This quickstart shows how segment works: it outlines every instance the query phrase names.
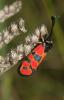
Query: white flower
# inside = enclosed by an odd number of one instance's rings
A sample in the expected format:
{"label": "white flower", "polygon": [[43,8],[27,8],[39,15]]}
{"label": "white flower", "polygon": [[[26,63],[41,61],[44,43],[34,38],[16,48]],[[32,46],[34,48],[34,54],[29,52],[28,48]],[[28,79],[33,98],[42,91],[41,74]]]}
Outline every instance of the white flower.
{"label": "white flower", "polygon": [[22,17],[19,21],[19,26],[22,27],[24,26],[24,21]]}
{"label": "white flower", "polygon": [[7,68],[6,69],[10,67],[11,66],[10,63],[5,63],[4,65],[3,63],[3,68]]}
{"label": "white flower", "polygon": [[4,11],[2,9],[0,12],[0,20],[3,19],[3,18],[5,15]]}
{"label": "white flower", "polygon": [[11,42],[9,41],[13,39],[13,35],[8,32],[10,31],[6,30],[4,31],[3,32],[3,41],[5,44],[9,44],[7,43]]}
{"label": "white flower", "polygon": [[5,6],[4,9],[4,13],[7,14],[9,13],[9,9],[8,6]]}
{"label": "white flower", "polygon": [[8,64],[0,64],[0,74],[6,71],[10,68],[10,63],[6,63]]}
{"label": "white flower", "polygon": [[3,31],[3,40],[7,38],[9,34],[9,31],[6,29],[7,30]]}
{"label": "white flower", "polygon": [[23,53],[19,53],[21,54],[18,54],[18,60],[21,60],[23,57]]}
{"label": "white flower", "polygon": [[[4,70],[4,68],[2,67],[0,67],[0,72],[1,74]],[[2,65],[0,65],[0,66],[4,66]]]}
{"label": "white flower", "polygon": [[11,50],[11,55],[12,59],[15,59],[17,56],[17,54],[15,50]]}
{"label": "white flower", "polygon": [[19,8],[22,6],[22,2],[20,1],[18,1],[17,4]]}
{"label": "white flower", "polygon": [[36,35],[32,35],[31,40],[33,45],[34,44],[38,42],[38,37]]}
{"label": "white flower", "polygon": [[40,36],[40,32],[39,28],[36,28],[35,30],[35,34],[37,35],[38,38]]}
{"label": "white flower", "polygon": [[14,37],[10,32],[8,39],[9,37],[9,41],[11,41]]}
{"label": "white flower", "polygon": [[17,53],[23,53],[24,51],[23,44],[19,45],[17,47]]}
{"label": "white flower", "polygon": [[42,25],[40,30],[41,34],[41,36],[45,36],[44,35],[48,34],[47,27],[44,25]]}
{"label": "white flower", "polygon": [[18,29],[17,24],[13,23],[12,25],[11,23],[11,32],[14,34],[12,35],[17,35]]}
{"label": "white flower", "polygon": [[9,15],[13,15],[18,12],[19,12],[20,8],[21,10],[22,5],[21,1],[17,1],[15,2],[11,5],[10,5],[8,9],[9,9]]}
{"label": "white flower", "polygon": [[31,43],[31,36],[27,36],[25,39],[25,41],[27,44]]}
{"label": "white flower", "polygon": [[9,13],[10,13],[14,14],[16,9],[15,8],[13,5],[10,5],[9,8]]}
{"label": "white flower", "polygon": [[22,32],[26,33],[28,31],[25,29],[24,20],[21,18],[19,22],[19,28]]}
{"label": "white flower", "polygon": [[18,61],[18,56],[16,50],[11,50],[10,57],[10,61],[14,64],[16,64]]}
{"label": "white flower", "polygon": [[25,33],[27,32],[27,31],[24,26],[21,28],[20,29],[21,31]]}
{"label": "white flower", "polygon": [[32,48],[31,45],[26,45],[25,43],[24,47],[25,55],[29,54],[30,53]]}
{"label": "white flower", "polygon": [[19,10],[22,6],[22,2],[19,0],[15,2],[14,1],[13,6],[17,9],[18,8]]}
{"label": "white flower", "polygon": [[9,63],[9,58],[10,60],[9,55],[8,53],[7,56],[5,58],[5,62],[6,64]]}
{"label": "white flower", "polygon": [[21,1],[17,1],[14,5],[15,7],[17,12],[19,12],[19,11],[22,7],[22,2]]}
{"label": "white flower", "polygon": [[14,3],[8,6],[6,5],[0,12],[0,22],[2,23],[3,22],[8,18],[19,12],[22,7],[22,2],[20,1],[15,1]]}
{"label": "white flower", "polygon": [[4,43],[7,44],[10,42],[10,37],[8,35],[6,39],[4,39]]}

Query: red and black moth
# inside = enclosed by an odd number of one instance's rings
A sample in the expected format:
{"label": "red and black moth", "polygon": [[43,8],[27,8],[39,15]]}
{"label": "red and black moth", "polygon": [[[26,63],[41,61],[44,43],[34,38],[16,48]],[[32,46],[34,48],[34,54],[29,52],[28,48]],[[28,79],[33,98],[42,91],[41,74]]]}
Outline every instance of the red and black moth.
{"label": "red and black moth", "polygon": [[49,50],[50,49],[52,48],[53,44],[51,38],[53,29],[55,22],[55,20],[56,16],[51,16],[52,24],[51,31],[48,35],[44,37],[44,41],[43,41],[40,33],[40,36],[39,43],[37,43],[37,44],[32,51],[32,52],[25,57],[23,59],[21,62],[20,67],[19,65],[18,71],[20,75],[28,76],[32,75],[33,71],[37,70],[42,61],[44,61],[45,57],[46,59],[46,54]]}

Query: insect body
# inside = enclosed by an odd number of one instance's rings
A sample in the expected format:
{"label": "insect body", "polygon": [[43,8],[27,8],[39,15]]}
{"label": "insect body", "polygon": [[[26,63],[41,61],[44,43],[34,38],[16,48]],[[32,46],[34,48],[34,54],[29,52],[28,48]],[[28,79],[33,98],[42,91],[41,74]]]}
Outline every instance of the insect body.
{"label": "insect body", "polygon": [[43,51],[45,50],[43,45],[41,44],[40,44],[36,46],[31,53],[27,56],[26,61],[25,58],[21,66],[20,65],[20,69],[19,69],[21,74],[26,75],[31,75],[33,70],[36,70],[40,64],[44,59],[46,55],[47,54]]}
{"label": "insect body", "polygon": [[21,75],[29,76],[32,75],[33,71],[37,69],[42,61],[44,61],[45,57],[46,57],[46,53],[47,53],[50,48],[51,50],[52,44],[51,37],[53,28],[55,21],[55,17],[53,16],[51,17],[52,21],[52,26],[51,31],[45,38],[44,36],[44,41],[42,40],[41,35],[40,33],[40,41],[39,42],[34,48],[30,54],[27,54],[29,55],[25,57],[22,61],[21,65],[19,67],[19,69],[18,69]]}

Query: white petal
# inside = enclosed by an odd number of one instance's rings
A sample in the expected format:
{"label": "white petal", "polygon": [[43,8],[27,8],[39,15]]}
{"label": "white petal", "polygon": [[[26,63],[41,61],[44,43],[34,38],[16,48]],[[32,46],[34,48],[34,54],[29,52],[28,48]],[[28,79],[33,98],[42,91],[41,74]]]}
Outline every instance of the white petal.
{"label": "white petal", "polygon": [[7,38],[8,34],[9,36],[9,31],[6,29],[7,30],[3,31],[3,38]]}
{"label": "white petal", "polygon": [[12,59],[15,59],[17,56],[17,54],[15,50],[11,50],[11,55]]}
{"label": "white petal", "polygon": [[21,60],[23,58],[23,54],[21,53],[22,54],[18,54],[18,60]]}
{"label": "white petal", "polygon": [[38,41],[38,37],[36,35],[32,35],[31,39],[32,43],[37,43]]}
{"label": "white petal", "polygon": [[20,30],[25,33],[27,32],[27,31],[23,25],[22,29],[20,26]]}
{"label": "white petal", "polygon": [[19,22],[19,26],[22,27],[24,26],[24,20],[21,18]]}
{"label": "white petal", "polygon": [[0,19],[2,19],[5,15],[4,11],[2,9],[0,12]]}
{"label": "white petal", "polygon": [[13,5],[10,5],[9,8],[9,13],[14,13],[16,9],[15,8]]}
{"label": "white petal", "polygon": [[40,32],[39,28],[36,28],[35,30],[35,34],[39,37],[40,36]]}
{"label": "white petal", "polygon": [[4,40],[4,43],[7,44],[13,39],[13,35],[9,34]]}
{"label": "white petal", "polygon": [[5,62],[5,61],[4,57],[0,56],[0,64],[6,63]]}
{"label": "white petal", "polygon": [[32,48],[31,45],[24,45],[24,46],[25,53],[26,55],[30,53]]}
{"label": "white petal", "polygon": [[13,23],[12,25],[11,23],[11,31],[12,33],[16,33],[17,34],[16,32],[18,32],[18,29],[17,24]]}
{"label": "white petal", "polygon": [[19,45],[17,47],[17,53],[23,53],[24,51],[23,44]]}
{"label": "white petal", "polygon": [[22,32],[26,33],[27,31],[25,27],[25,23],[23,19],[21,18],[19,22],[19,28]]}
{"label": "white petal", "polygon": [[47,27],[44,25],[42,25],[40,30],[41,34],[41,36],[45,36],[44,35],[48,34]]}
{"label": "white petal", "polygon": [[31,36],[28,36],[25,38],[25,42],[28,43],[26,44],[31,43]]}
{"label": "white petal", "polygon": [[4,9],[4,13],[7,14],[9,13],[9,9],[8,6],[5,6]]}

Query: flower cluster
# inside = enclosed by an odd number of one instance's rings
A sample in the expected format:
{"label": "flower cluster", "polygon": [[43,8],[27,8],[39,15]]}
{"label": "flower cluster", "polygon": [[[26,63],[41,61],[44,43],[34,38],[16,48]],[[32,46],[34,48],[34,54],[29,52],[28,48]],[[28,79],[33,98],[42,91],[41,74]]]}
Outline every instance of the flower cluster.
{"label": "flower cluster", "polygon": [[0,23],[4,22],[6,19],[10,17],[19,12],[22,7],[22,2],[18,0],[16,1],[12,4],[8,6],[6,5],[0,12]]}
{"label": "flower cluster", "polygon": [[[35,29],[34,34],[30,35],[28,35],[25,39],[25,44],[21,44],[19,45],[14,49],[9,52],[10,53],[6,55],[8,56],[4,57],[0,56],[0,73],[2,73],[10,69],[11,67],[12,66],[16,64],[17,64],[17,62],[29,54],[34,47],[39,41],[40,34],[42,38],[43,39],[44,39],[44,35],[48,34],[48,33],[47,29],[45,25],[43,25],[39,28]],[[16,29],[16,28],[15,27],[15,29]],[[44,41],[45,40],[43,40],[43,41]]]}
{"label": "flower cluster", "polygon": [[[4,44],[8,44],[14,37],[18,35],[22,32],[26,33],[27,31],[25,27],[25,23],[23,19],[21,17],[17,23],[14,22],[12,23],[11,24],[8,28],[8,29],[2,31],[4,32],[0,33],[0,48],[2,48]],[[21,32],[20,33],[20,31],[21,31]]]}
{"label": "flower cluster", "polygon": [[0,56],[0,74],[5,72],[7,69],[8,71],[11,66],[9,62],[9,55],[8,57],[4,57]]}
{"label": "flower cluster", "polygon": [[31,35],[33,36],[30,35],[25,38],[26,43],[28,44],[32,44],[36,45],[38,42],[41,34],[42,41],[43,40],[44,42],[44,36],[48,34],[47,27],[43,24],[40,28],[36,28],[34,32],[35,33]]}

